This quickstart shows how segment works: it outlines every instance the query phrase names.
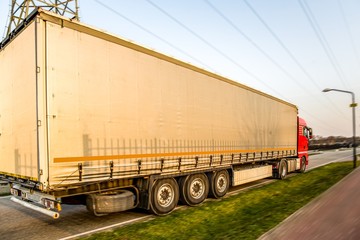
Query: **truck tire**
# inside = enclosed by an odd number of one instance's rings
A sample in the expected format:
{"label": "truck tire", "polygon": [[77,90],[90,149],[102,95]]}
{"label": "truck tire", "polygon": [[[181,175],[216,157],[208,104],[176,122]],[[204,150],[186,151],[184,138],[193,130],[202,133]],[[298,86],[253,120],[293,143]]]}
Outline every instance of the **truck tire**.
{"label": "truck tire", "polygon": [[173,178],[167,178],[163,179],[159,179],[155,181],[151,190],[151,200],[150,198],[151,206],[151,210],[154,214],[159,215],[164,215],[169,213],[176,207],[179,200],[179,188],[177,183],[175,179]]}
{"label": "truck tire", "polygon": [[203,173],[199,173],[201,174],[195,174],[180,178],[180,187],[179,185],[180,191],[180,198],[181,202],[190,206],[194,206],[201,203],[202,202],[207,198],[209,191],[209,182],[207,176]]}
{"label": "truck tire", "polygon": [[298,170],[298,172],[303,173],[306,171],[306,158],[304,157],[302,157],[301,162],[300,170]]}
{"label": "truck tire", "polygon": [[131,209],[135,207],[135,194],[130,191],[126,190],[122,190],[118,191],[107,192],[98,194],[91,194],[87,196],[86,201],[86,206],[88,210],[92,213],[97,216],[105,215],[110,213],[119,212]]}
{"label": "truck tire", "polygon": [[220,198],[224,196],[227,192],[229,188],[230,184],[230,179],[229,174],[227,170],[222,170],[220,171],[219,171],[212,173],[209,174],[210,184],[210,196],[216,198]]}
{"label": "truck tire", "polygon": [[285,179],[287,175],[288,171],[287,167],[287,163],[286,160],[282,159],[279,164],[278,174],[278,178],[281,179]]}

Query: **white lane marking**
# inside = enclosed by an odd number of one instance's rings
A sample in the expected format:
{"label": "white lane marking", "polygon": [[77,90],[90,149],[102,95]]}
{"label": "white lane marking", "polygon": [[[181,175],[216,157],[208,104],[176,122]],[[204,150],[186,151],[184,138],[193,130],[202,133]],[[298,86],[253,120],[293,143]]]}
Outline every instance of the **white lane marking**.
{"label": "white lane marking", "polygon": [[77,234],[63,238],[59,239],[60,240],[66,240],[75,238],[86,235],[101,231],[111,228],[121,226],[134,222],[142,220],[147,218],[154,217],[151,215],[149,216],[145,216],[130,220],[124,222],[118,223],[104,227],[100,228],[85,232]]}
{"label": "white lane marking", "polygon": [[10,195],[8,196],[1,196],[0,199],[4,199],[9,198],[12,196]]}

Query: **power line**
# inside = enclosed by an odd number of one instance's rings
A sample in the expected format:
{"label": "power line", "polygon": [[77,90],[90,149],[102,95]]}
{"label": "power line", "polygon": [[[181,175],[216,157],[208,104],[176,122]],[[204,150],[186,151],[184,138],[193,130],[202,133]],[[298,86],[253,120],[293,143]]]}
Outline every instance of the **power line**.
{"label": "power line", "polygon": [[249,3],[247,0],[244,0],[245,3],[253,13],[258,19],[265,27],[275,39],[279,44],[286,52],[290,57],[303,72],[315,86],[321,89],[321,88],[311,76],[297,59],[294,55],[288,48],[281,40],[277,35],[262,18],[254,8]]}
{"label": "power line", "polygon": [[304,109],[299,107],[299,111],[300,110],[305,113],[309,116],[316,120],[317,122],[322,123],[321,126],[324,127],[324,126],[328,127],[329,130],[339,130],[340,132],[340,129],[334,126],[329,125],[328,123],[323,121],[323,120],[319,118],[315,115]]}
{"label": "power line", "polygon": [[[247,40],[259,51],[288,76],[296,82],[296,79],[285,70],[268,54],[259,46],[237,26],[228,18],[217,8],[207,0],[204,0],[205,4],[206,3],[220,16],[230,25],[241,35]],[[298,64],[300,68],[311,81],[319,90],[320,91],[322,90],[319,85],[315,82],[311,76],[305,69],[297,60],[293,54],[289,54],[295,58],[295,63],[297,63]],[[323,123],[329,127],[329,129],[334,129],[334,128],[307,111],[299,107],[299,111],[300,110],[304,112],[308,115],[320,122]],[[268,26],[268,30],[274,34],[278,40],[280,40],[274,32]],[[281,44],[279,45],[283,45],[288,52],[290,52],[286,46],[284,45],[286,44]],[[302,86],[298,84],[299,86],[303,88]],[[257,13],[258,17],[260,16]],[[333,100],[328,100],[331,101]]]}
{"label": "power line", "polygon": [[315,33],[329,60],[335,71],[342,83],[344,87],[348,89],[344,75],[343,71],[337,60],[337,59],[332,50],[326,39],[326,38],[316,20],[310,8],[305,0],[304,1],[298,0],[299,3],[311,26]]}
{"label": "power line", "polygon": [[[308,91],[308,89],[297,81],[297,79],[288,72],[268,54],[248,36],[228,18],[217,8],[207,0],[203,1],[210,7],[222,18],[250,43],[260,52],[270,61],[282,71],[285,75],[291,79],[300,87],[307,91]],[[319,87],[316,83],[315,81],[311,81],[318,87]]]}
{"label": "power line", "polygon": [[[147,33],[165,43],[182,53],[195,60],[214,72],[216,71],[209,66],[182,50],[177,47],[166,40],[157,35],[156,34],[137,23],[125,16],[120,13],[107,5],[103,3],[98,0],[93,0],[97,3],[103,7],[117,15],[127,21],[136,26]],[[288,101],[287,99],[278,92],[259,78],[254,74],[249,71],[240,65],[234,60],[229,57],[223,53],[204,39],[188,28],[177,20],[173,18],[173,20],[177,22],[184,27],[189,31],[193,33],[203,41],[210,46],[215,50],[234,64],[236,65],[252,77],[260,82],[279,96],[285,100]],[[162,11],[168,16],[172,17],[164,11],[162,9],[158,8],[161,12]],[[152,5],[156,8],[158,7],[154,5]],[[153,3],[148,2],[151,4]]]}
{"label": "power line", "polygon": [[238,63],[233,59],[220,50],[212,44],[206,40],[198,34],[179,21],[179,20],[172,16],[163,9],[151,1],[150,0],[146,0],[148,3],[168,17],[190,33],[200,40],[216,52],[222,56],[242,70],[250,76],[258,81],[271,90],[279,96],[285,99],[282,95],[265,82],[263,81],[257,76]]}
{"label": "power line", "polygon": [[204,63],[200,60],[194,57],[188,53],[181,49],[177,47],[168,41],[142,26],[125,16],[123,15],[119,12],[105,4],[98,0],[93,0],[97,3],[108,10],[132,24],[144,31],[150,35],[163,42],[185,55],[204,66],[213,71],[214,71],[211,67]]}
{"label": "power line", "polygon": [[340,0],[338,0],[338,3],[341,15],[345,24],[347,33],[348,33],[350,40],[352,48],[353,48],[354,54],[356,58],[358,64],[360,67],[360,59],[358,51],[355,45],[353,37],[347,20],[346,16],[344,12],[343,6]]}
{"label": "power line", "polygon": [[[247,0],[244,0],[245,3],[253,13],[258,19],[265,27],[289,56],[302,71],[313,84],[317,87],[319,92],[323,90],[322,89],[316,82],[312,77],[306,70],[304,67],[298,60],[295,56],[278,36],[265,21],[260,15],[252,6]],[[341,110],[334,105],[333,100],[332,100],[327,96],[325,96],[335,109],[339,112],[340,116],[344,117],[344,116]]]}
{"label": "power line", "polygon": [[[221,17],[230,25],[241,35],[247,40],[259,51],[276,66],[287,76],[295,82],[295,83],[306,91],[309,92],[306,87],[302,86],[304,85],[299,84],[297,80],[279,64],[268,54],[248,36],[236,25],[228,18],[216,7],[207,0],[204,0],[205,4],[206,3]],[[323,90],[321,88],[300,63],[300,67],[299,62],[296,60],[295,62],[299,67],[309,79],[318,89],[319,91]]]}
{"label": "power line", "polygon": [[[197,34],[192,30],[184,25],[180,21],[173,17],[164,10],[159,7],[149,0],[148,1],[149,3],[178,24],[184,28],[192,34],[198,38],[214,50],[233,63],[239,67],[251,76],[260,81],[270,89],[276,92],[275,90],[274,90],[265,83],[258,79],[256,75],[253,74],[246,69],[244,68],[213,45]],[[183,52],[183,51],[167,41],[158,36],[149,30],[145,28],[128,18],[124,16],[115,10],[97,0],[93,0],[105,8],[126,20],[127,21],[134,25],[153,36],[162,41],[181,52]],[[317,117],[306,111],[301,108],[298,108],[302,111],[306,113],[314,119],[315,119],[325,124],[321,124],[326,126],[326,125],[331,129],[335,129],[334,127],[330,126],[319,119]],[[284,99],[284,100],[289,101],[279,93],[276,93],[280,96]],[[186,54],[187,55],[192,58],[194,58],[193,57]]]}

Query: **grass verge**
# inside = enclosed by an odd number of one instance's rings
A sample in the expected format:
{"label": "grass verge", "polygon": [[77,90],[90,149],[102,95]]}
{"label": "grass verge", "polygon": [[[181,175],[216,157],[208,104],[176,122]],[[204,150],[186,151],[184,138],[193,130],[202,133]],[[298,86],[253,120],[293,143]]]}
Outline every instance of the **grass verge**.
{"label": "grass verge", "polygon": [[284,180],[275,182],[260,188],[252,189],[224,199],[220,201],[208,201],[196,207],[180,209],[164,217],[158,217],[150,221],[138,223],[109,232],[95,234],[85,239],[256,239],[263,234],[274,227],[290,215],[326,190],[352,171],[352,162],[330,164]]}

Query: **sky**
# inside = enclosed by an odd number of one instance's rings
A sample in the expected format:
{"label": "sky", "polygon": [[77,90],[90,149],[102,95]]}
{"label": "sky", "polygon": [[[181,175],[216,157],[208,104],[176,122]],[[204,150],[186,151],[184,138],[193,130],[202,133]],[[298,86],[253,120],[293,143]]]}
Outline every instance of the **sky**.
{"label": "sky", "polygon": [[[84,23],[189,63],[216,73],[294,104],[299,107],[299,116],[305,119],[308,125],[313,128],[314,135],[325,136],[352,136],[352,110],[349,106],[351,102],[351,94],[336,92],[323,93],[322,89],[329,88],[351,91],[360,99],[360,0],[185,0],[179,1],[159,0],[79,0],[80,21]],[[0,35],[4,37],[9,11],[10,0],[0,0]],[[360,111],[357,107],[356,119],[357,137],[360,131]]]}

